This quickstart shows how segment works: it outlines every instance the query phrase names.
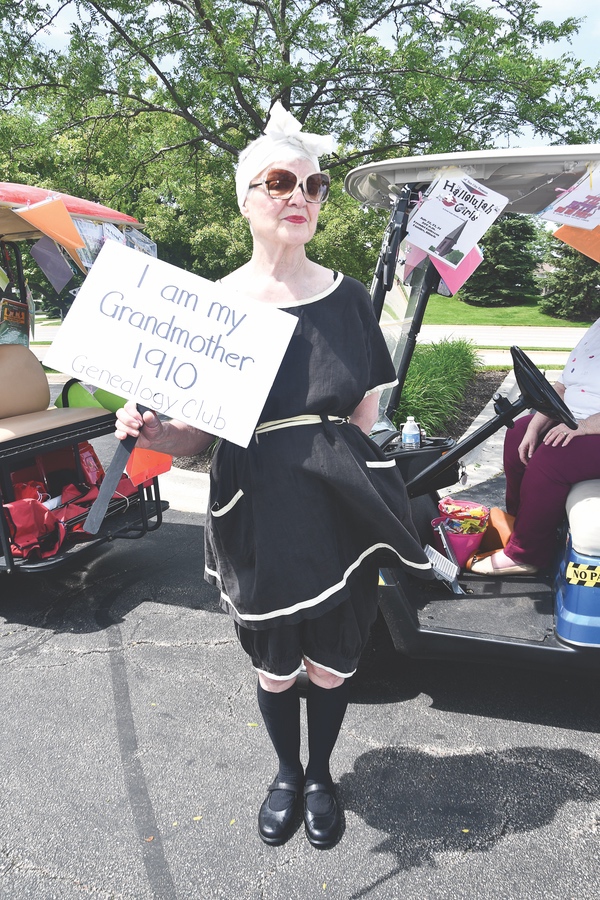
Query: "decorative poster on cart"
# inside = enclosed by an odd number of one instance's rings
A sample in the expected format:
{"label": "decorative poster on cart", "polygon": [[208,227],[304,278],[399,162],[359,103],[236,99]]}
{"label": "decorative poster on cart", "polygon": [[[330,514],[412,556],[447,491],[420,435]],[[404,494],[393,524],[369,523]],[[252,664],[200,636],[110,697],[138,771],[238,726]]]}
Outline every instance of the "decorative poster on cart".
{"label": "decorative poster on cart", "polygon": [[458,169],[448,169],[433,182],[422,202],[415,210],[408,223],[407,240],[424,250],[433,258],[439,259],[455,269],[473,249],[482,236],[498,217],[508,202],[508,198],[482,185]]}
{"label": "decorative poster on cart", "polygon": [[542,218],[557,223],[569,225],[588,230],[593,229],[600,224],[600,168],[597,163],[589,165],[586,174],[567,190],[562,192],[558,198],[538,215]]}
{"label": "decorative poster on cart", "polygon": [[296,318],[274,307],[227,291],[221,286],[113,241],[105,242],[46,357],[46,364],[75,378],[137,402],[165,415],[247,447],[296,324]]}

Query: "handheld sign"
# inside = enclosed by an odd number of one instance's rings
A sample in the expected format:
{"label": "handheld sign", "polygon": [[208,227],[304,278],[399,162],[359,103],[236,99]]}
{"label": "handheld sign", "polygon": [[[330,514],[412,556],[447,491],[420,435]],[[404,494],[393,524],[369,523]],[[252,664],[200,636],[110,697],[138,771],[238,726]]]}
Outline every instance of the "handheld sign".
{"label": "handheld sign", "polygon": [[248,445],[296,324],[296,318],[272,306],[255,301],[164,262],[109,240],[102,248],[45,358],[46,364],[73,377],[135,401],[151,409],[244,447]]}

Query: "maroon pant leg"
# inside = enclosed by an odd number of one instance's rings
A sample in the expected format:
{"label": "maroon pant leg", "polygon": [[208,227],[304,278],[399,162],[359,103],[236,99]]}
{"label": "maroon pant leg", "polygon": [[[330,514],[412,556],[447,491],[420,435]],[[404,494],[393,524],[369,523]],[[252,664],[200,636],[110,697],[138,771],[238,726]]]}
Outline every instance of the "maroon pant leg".
{"label": "maroon pant leg", "polygon": [[507,479],[507,511],[516,515],[514,531],[505,549],[508,556],[518,563],[526,563],[542,567],[550,564],[556,550],[557,529],[565,514],[565,503],[572,484],[594,478],[600,478],[600,435],[588,435],[573,439],[566,447],[548,447],[541,442],[526,467],[522,464],[516,451],[528,423],[529,417],[522,417],[507,434],[505,442],[505,471]]}
{"label": "maroon pant leg", "polygon": [[518,448],[524,436],[527,427],[532,418],[531,414],[521,417],[515,421],[513,428],[507,428],[504,444],[504,470],[506,478],[506,511],[515,517],[519,509],[521,482],[527,467],[521,461],[518,454]]}

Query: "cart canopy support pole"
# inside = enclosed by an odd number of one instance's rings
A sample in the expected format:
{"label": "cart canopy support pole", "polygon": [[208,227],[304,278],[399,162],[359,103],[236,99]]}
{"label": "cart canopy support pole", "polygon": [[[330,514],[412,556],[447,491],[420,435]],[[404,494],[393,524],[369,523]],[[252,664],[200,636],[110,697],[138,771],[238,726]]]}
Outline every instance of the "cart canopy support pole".
{"label": "cart canopy support pole", "polygon": [[392,421],[399,404],[407,374],[421,328],[430,295],[439,285],[440,277],[439,273],[431,261],[429,261],[423,278],[417,303],[409,331],[407,335],[402,357],[397,372],[398,383],[392,391],[385,414]]}

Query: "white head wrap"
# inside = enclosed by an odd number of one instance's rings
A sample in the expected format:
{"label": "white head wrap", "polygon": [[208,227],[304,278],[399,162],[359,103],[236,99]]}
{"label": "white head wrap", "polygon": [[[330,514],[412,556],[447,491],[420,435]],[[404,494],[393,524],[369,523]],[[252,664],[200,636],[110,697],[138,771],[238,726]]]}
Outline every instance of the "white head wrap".
{"label": "white head wrap", "polygon": [[250,143],[240,155],[235,178],[238,203],[241,209],[245,201],[250,182],[272,162],[281,162],[304,158],[308,159],[314,164],[315,172],[319,170],[318,156],[332,153],[335,145],[332,135],[324,136],[301,132],[301,123],[276,100],[271,110],[269,120],[265,128],[265,134]]}

